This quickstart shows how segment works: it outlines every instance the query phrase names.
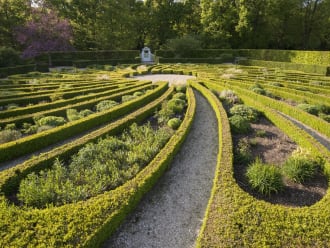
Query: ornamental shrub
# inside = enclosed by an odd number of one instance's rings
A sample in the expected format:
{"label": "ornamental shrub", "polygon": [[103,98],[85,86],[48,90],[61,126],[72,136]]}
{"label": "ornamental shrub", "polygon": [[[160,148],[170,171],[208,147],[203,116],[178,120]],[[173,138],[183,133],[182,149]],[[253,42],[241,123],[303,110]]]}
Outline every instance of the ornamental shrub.
{"label": "ornamental shrub", "polygon": [[299,156],[293,156],[286,160],[286,161],[282,167],[283,174],[293,181],[297,183],[302,183],[305,181],[314,177],[317,172],[319,165],[316,161],[309,157]]}
{"label": "ornamental shrub", "polygon": [[20,60],[19,52],[15,51],[13,48],[5,47],[0,47],[0,67],[10,67],[15,66],[21,63],[21,58]]}
{"label": "ornamental shrub", "polygon": [[240,139],[237,146],[235,150],[235,154],[234,159],[235,157],[235,162],[241,164],[247,164],[253,161],[253,156],[251,150],[251,145],[248,139],[246,138],[242,138],[244,139]]}
{"label": "ornamental shrub", "polygon": [[143,92],[139,91],[137,91],[133,93],[133,96],[138,97],[143,95]]}
{"label": "ornamental shrub", "polygon": [[249,166],[247,170],[246,175],[250,184],[252,188],[263,194],[268,196],[273,193],[277,193],[281,191],[284,187],[284,186],[281,173],[278,167],[277,167],[273,165],[263,164],[260,159],[257,159],[256,161]]}
{"label": "ornamental shrub", "polygon": [[167,106],[168,104],[168,108],[176,114],[182,113],[183,110],[186,104],[184,100],[178,99],[171,99],[170,101],[169,99]]}
{"label": "ornamental shrub", "polygon": [[242,103],[241,102],[241,101],[239,97],[231,90],[224,90],[220,92],[219,97],[221,101],[225,101],[226,103],[231,105],[236,104]]}
{"label": "ornamental shrub", "polygon": [[20,138],[21,138],[22,134],[19,131],[10,129],[8,129],[0,131],[0,144],[1,144],[16,140]]}
{"label": "ornamental shrub", "polygon": [[97,112],[101,112],[105,110],[109,109],[119,104],[115,101],[111,100],[105,100],[100,102],[96,105],[96,110]]}
{"label": "ornamental shrub", "polygon": [[308,104],[302,103],[303,104],[299,104],[296,106],[300,109],[313,115],[318,115],[319,111],[319,108],[315,105]]}
{"label": "ornamental shrub", "polygon": [[173,130],[177,130],[181,124],[182,121],[178,118],[174,118],[170,119],[167,123],[167,125],[173,129]]}
{"label": "ornamental shrub", "polygon": [[233,106],[230,110],[230,114],[233,115],[238,115],[246,119],[247,120],[252,122],[256,122],[258,119],[259,115],[259,111],[253,108],[242,104],[240,104]]}
{"label": "ornamental shrub", "polygon": [[131,95],[126,95],[122,96],[122,102],[127,102],[133,100],[137,98],[137,96]]}
{"label": "ornamental shrub", "polygon": [[66,123],[66,121],[63,117],[51,116],[47,116],[45,117],[41,117],[41,118],[37,120],[36,124],[41,127],[42,126],[49,126],[56,127],[62,125]]}
{"label": "ornamental shrub", "polygon": [[186,96],[185,93],[183,93],[179,92],[179,93],[174,94],[172,98],[175,99],[180,99],[185,101],[186,100]]}
{"label": "ornamental shrub", "polygon": [[178,92],[185,93],[186,91],[186,85],[179,85],[175,87],[176,92]]}
{"label": "ornamental shrub", "polygon": [[238,134],[246,134],[251,130],[251,126],[248,120],[245,118],[239,115],[235,115],[231,117],[230,116],[229,120],[232,132]]}

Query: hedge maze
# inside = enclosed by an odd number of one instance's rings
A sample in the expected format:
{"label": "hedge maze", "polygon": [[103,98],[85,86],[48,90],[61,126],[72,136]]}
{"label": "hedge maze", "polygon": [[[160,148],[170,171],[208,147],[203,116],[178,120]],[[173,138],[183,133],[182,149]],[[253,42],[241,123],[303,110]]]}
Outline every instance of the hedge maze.
{"label": "hedge maze", "polygon": [[[171,164],[172,160],[188,133],[194,117],[196,103],[193,91],[199,91],[210,103],[218,120],[219,138],[218,158],[212,191],[201,229],[196,242],[197,247],[328,247],[330,240],[330,195],[327,189],[330,175],[330,155],[329,146],[321,144],[318,139],[296,125],[290,119],[294,119],[316,131],[326,140],[330,140],[330,79],[323,75],[263,67],[238,65],[182,64],[161,64],[148,66],[130,65],[118,67],[101,66],[69,72],[31,73],[10,76],[0,82],[0,162],[3,167],[10,161],[39,151],[48,146],[48,151],[31,157],[12,167],[0,172],[0,187],[1,247],[97,247],[102,245]],[[288,158],[284,165],[276,165],[274,170],[250,170],[246,177],[247,190],[238,182],[235,167],[239,161],[248,169],[257,161],[262,168],[271,168],[256,157],[237,152],[236,135],[248,135],[259,118],[265,119],[290,138],[297,148]],[[325,192],[319,200],[302,207],[275,204],[268,200],[272,195],[283,194],[282,180],[301,184],[322,177],[327,181]],[[192,74],[197,78],[189,81],[187,87],[169,87],[167,82],[138,81],[132,77],[139,74]],[[266,130],[259,130],[258,137],[267,136]],[[264,195],[259,199],[256,195]],[[249,146],[257,145],[250,142]]]}

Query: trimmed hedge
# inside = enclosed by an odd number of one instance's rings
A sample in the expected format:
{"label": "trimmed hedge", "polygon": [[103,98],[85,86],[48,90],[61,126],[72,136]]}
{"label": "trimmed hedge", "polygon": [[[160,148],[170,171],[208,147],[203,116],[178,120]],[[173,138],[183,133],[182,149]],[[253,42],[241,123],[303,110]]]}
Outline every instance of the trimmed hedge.
{"label": "trimmed hedge", "polygon": [[[300,208],[290,208],[278,205],[271,204],[267,202],[256,199],[241,189],[238,185],[233,175],[232,143],[228,121],[226,114],[220,102],[211,93],[197,83],[193,85],[202,92],[212,104],[212,106],[216,112],[220,129],[219,136],[219,146],[218,163],[211,196],[207,209],[202,228],[198,238],[197,247],[309,247],[327,247],[330,239],[330,226],[328,225],[330,213],[329,205],[330,199],[329,191],[322,200],[310,207]],[[266,107],[253,99],[246,97],[243,101],[250,106],[253,102],[255,107],[264,111],[265,115],[279,127],[286,132],[300,145],[312,148],[315,144],[309,143],[310,139],[300,130],[287,120],[280,116],[274,111]],[[313,148],[313,152],[319,153],[317,148]],[[217,89],[213,83],[212,88]]]}
{"label": "trimmed hedge", "polygon": [[[102,92],[77,97],[69,99],[59,100],[57,101],[44,104],[40,104],[36,105],[28,106],[11,110],[7,110],[3,111],[0,112],[0,118],[7,118],[24,115],[30,114],[38,112],[43,111],[54,109],[67,106],[69,105],[76,104],[83,101],[91,101],[91,100],[96,98],[100,99],[112,94],[119,92],[123,90],[120,86],[125,84],[125,89],[127,90],[132,88],[137,87],[137,83],[132,81],[132,82],[126,80],[125,82],[121,82],[117,84],[113,84],[119,86],[119,88],[107,90]],[[138,82],[139,86],[143,86],[146,85],[151,84],[151,82]]]}
{"label": "trimmed hedge", "polygon": [[[136,85],[130,86],[123,88],[108,91],[108,96],[101,97],[97,98],[94,94],[91,98],[90,96],[91,100],[80,102],[82,98],[77,98],[74,104],[67,104],[61,107],[56,108],[53,104],[53,108],[45,110],[24,115],[20,115],[18,116],[0,120],[0,127],[11,123],[15,123],[17,127],[21,127],[25,122],[32,123],[35,116],[48,115],[52,115],[66,117],[66,110],[70,108],[74,108],[78,110],[81,110],[94,107],[97,103],[103,100],[109,100],[120,101],[122,96],[133,93],[138,90],[145,90],[153,87],[151,82],[145,85],[143,83],[142,86]],[[64,103],[60,101],[61,105]]]}
{"label": "trimmed hedge", "polygon": [[1,162],[9,160],[19,156],[39,150],[42,148],[78,134],[100,125],[107,123],[112,120],[118,118],[135,110],[158,97],[164,93],[168,87],[167,83],[160,83],[156,89],[134,100],[119,105],[109,110],[75,121],[73,121],[62,126],[55,128],[15,141],[0,145],[0,160]]}
{"label": "trimmed hedge", "polygon": [[0,68],[0,78],[4,78],[10,75],[16,74],[20,74],[27,73],[31,71],[35,71],[36,70],[36,66],[35,64],[29,65],[23,65],[12,67],[8,67]]}
{"label": "trimmed hedge", "polygon": [[[99,247],[115,230],[124,219],[129,212],[133,210],[145,193],[149,191],[168,166],[184,140],[190,128],[195,112],[195,101],[191,88],[188,92],[188,108],[183,122],[180,127],[165,146],[149,165],[144,168],[138,175],[121,186],[114,190],[103,193],[86,201],[82,201],[74,204],[69,204],[59,207],[52,207],[43,210],[33,209],[19,209],[18,207],[7,205],[1,198],[0,213],[3,221],[1,223],[2,227],[6,229],[6,235],[0,240],[0,246],[5,244],[14,247],[34,246],[55,247]],[[2,172],[0,175],[0,182],[3,182],[3,175],[9,172]],[[13,176],[15,173],[15,167],[10,170]],[[19,219],[11,218],[19,215]],[[129,120],[134,122],[134,118]],[[43,159],[48,159],[45,155]]]}
{"label": "trimmed hedge", "polygon": [[302,71],[310,73],[315,73],[330,76],[330,66],[325,65],[311,64],[300,64],[296,63],[288,62],[270,61],[260,60],[244,59],[246,60],[240,60],[239,63],[240,65],[253,66],[260,66],[274,68],[279,68],[285,70],[295,70]]}

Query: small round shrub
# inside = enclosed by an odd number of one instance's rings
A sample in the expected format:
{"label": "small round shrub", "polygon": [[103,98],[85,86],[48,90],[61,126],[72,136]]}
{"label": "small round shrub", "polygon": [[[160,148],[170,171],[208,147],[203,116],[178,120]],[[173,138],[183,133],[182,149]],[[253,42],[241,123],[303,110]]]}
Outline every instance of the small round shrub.
{"label": "small round shrub", "polygon": [[330,115],[329,114],[327,115],[328,114],[319,113],[319,117],[328,122],[330,122]]}
{"label": "small round shrub", "polygon": [[230,114],[233,115],[238,115],[246,119],[246,120],[254,122],[258,120],[259,115],[259,111],[253,108],[242,104],[240,104],[233,106],[230,110]]}
{"label": "small round shrub", "polygon": [[84,117],[88,116],[94,113],[94,112],[88,109],[83,109],[85,110],[81,110],[79,113],[79,116],[83,118]]}
{"label": "small round shrub", "polygon": [[138,97],[143,95],[143,92],[139,91],[136,92],[135,93],[134,91],[133,96]]}
{"label": "small round shrub", "polygon": [[21,138],[22,134],[18,131],[16,130],[6,129],[8,130],[4,130],[0,131],[0,144],[1,144],[16,140],[20,138]]}
{"label": "small round shrub", "polygon": [[168,104],[167,105],[168,109],[176,114],[182,113],[183,110],[185,106],[185,101],[184,101],[180,99],[171,99],[172,100],[168,101]]}
{"label": "small round shrub", "polygon": [[220,92],[219,96],[220,100],[225,101],[229,104],[237,104],[241,103],[241,99],[231,90],[224,90]]}
{"label": "small round shrub", "polygon": [[314,177],[317,172],[319,166],[316,161],[308,157],[300,156],[292,156],[283,164],[282,168],[283,174],[293,181],[297,183],[302,183],[305,181]]}
{"label": "small round shrub", "polygon": [[131,95],[125,95],[123,96],[122,97],[122,102],[127,102],[135,99],[136,98],[138,97]]}
{"label": "small round shrub", "polygon": [[97,112],[101,112],[111,108],[119,104],[115,101],[111,100],[106,100],[99,102],[96,106],[96,110]]}
{"label": "small round shrub", "polygon": [[282,190],[284,186],[281,173],[280,172],[279,168],[273,165],[263,164],[258,158],[255,162],[250,165],[249,166],[247,170],[246,175],[250,184],[252,188],[260,192],[260,193],[268,196],[273,193],[277,193],[281,191]]}
{"label": "small round shrub", "polygon": [[15,109],[19,107],[19,105],[17,104],[11,103],[13,104],[8,104],[6,107],[7,110],[11,110]]}
{"label": "small round shrub", "polygon": [[174,118],[170,119],[167,123],[167,125],[173,129],[174,130],[178,129],[181,124],[182,121],[178,118]]}
{"label": "small round shrub", "polygon": [[186,99],[186,95],[183,93],[179,92],[179,93],[174,94],[172,98],[176,99],[180,99],[185,101]]}
{"label": "small round shrub", "polygon": [[318,115],[319,111],[319,108],[318,107],[314,105],[308,104],[302,103],[304,104],[299,104],[296,106],[300,109],[313,115]]}
{"label": "small round shrub", "polygon": [[243,117],[239,115],[235,115],[231,117],[230,116],[229,120],[231,128],[232,131],[237,134],[246,134],[251,130],[251,126],[248,120]]}
{"label": "small round shrub", "polygon": [[78,111],[75,109],[67,109],[66,112],[67,119],[70,121],[72,121],[80,119]]}
{"label": "small round shrub", "polygon": [[51,116],[41,117],[37,122],[38,126],[50,126],[54,127],[62,125],[66,123],[66,121],[63,117]]}
{"label": "small round shrub", "polygon": [[240,139],[237,146],[235,150],[235,154],[234,159],[235,157],[235,163],[243,164],[247,164],[253,161],[253,156],[251,150],[251,145],[248,139],[246,138],[242,138],[244,139]]}
{"label": "small round shrub", "polygon": [[266,95],[266,91],[264,89],[257,87],[252,87],[251,90],[256,93],[262,95]]}
{"label": "small round shrub", "polygon": [[185,93],[186,91],[186,85],[180,85],[176,86],[175,90],[176,88],[176,92],[178,92]]}

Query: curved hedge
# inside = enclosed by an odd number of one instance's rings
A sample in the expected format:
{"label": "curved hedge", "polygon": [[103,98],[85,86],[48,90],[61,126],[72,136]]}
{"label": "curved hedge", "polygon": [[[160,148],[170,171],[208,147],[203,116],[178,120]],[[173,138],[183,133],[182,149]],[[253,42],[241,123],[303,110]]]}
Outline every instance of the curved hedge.
{"label": "curved hedge", "polygon": [[120,117],[139,108],[146,104],[146,103],[155,99],[165,92],[168,87],[167,83],[160,83],[156,89],[134,100],[118,105],[115,107],[103,112],[97,113],[81,119],[64,124],[66,125],[61,126],[14,141],[0,145],[0,160],[1,162],[9,160],[19,156],[33,152],[72,136],[109,122],[110,121]]}
{"label": "curved hedge", "polygon": [[[224,110],[220,102],[206,89],[194,83],[194,86],[202,92],[212,104],[217,116],[220,129],[218,163],[212,193],[202,227],[198,240],[197,247],[315,247],[327,247],[330,239],[330,227],[328,224],[330,220],[330,193],[328,192],[322,200],[310,207],[298,208],[287,207],[276,205],[260,200],[256,199],[241,189],[238,185],[233,175],[233,159],[232,144],[228,119]],[[247,104],[263,110],[266,116],[296,141],[300,146],[305,147],[312,148],[314,144],[310,142],[306,135],[289,121],[280,116],[275,112],[259,103],[253,99],[244,99]],[[318,149],[314,147],[312,151],[318,154]],[[330,164],[328,160],[326,167],[329,171]]]}
{"label": "curved hedge", "polygon": [[[52,207],[41,210],[28,208],[24,209],[7,204],[2,195],[0,204],[1,229],[6,231],[0,241],[0,246],[6,245],[12,247],[36,246],[41,247],[97,247],[101,245],[118,226],[129,212],[134,208],[144,194],[151,188],[167,167],[187,135],[193,119],[195,111],[195,99],[192,90],[188,89],[188,106],[185,117],[181,125],[165,146],[153,160],[150,164],[143,169],[137,176],[114,190],[103,193],[86,201],[82,201],[74,204],[69,204],[59,207]],[[4,183],[3,176],[9,172],[1,172],[0,186]],[[15,175],[15,168],[10,170],[12,176]],[[47,156],[42,157],[47,161]]]}

